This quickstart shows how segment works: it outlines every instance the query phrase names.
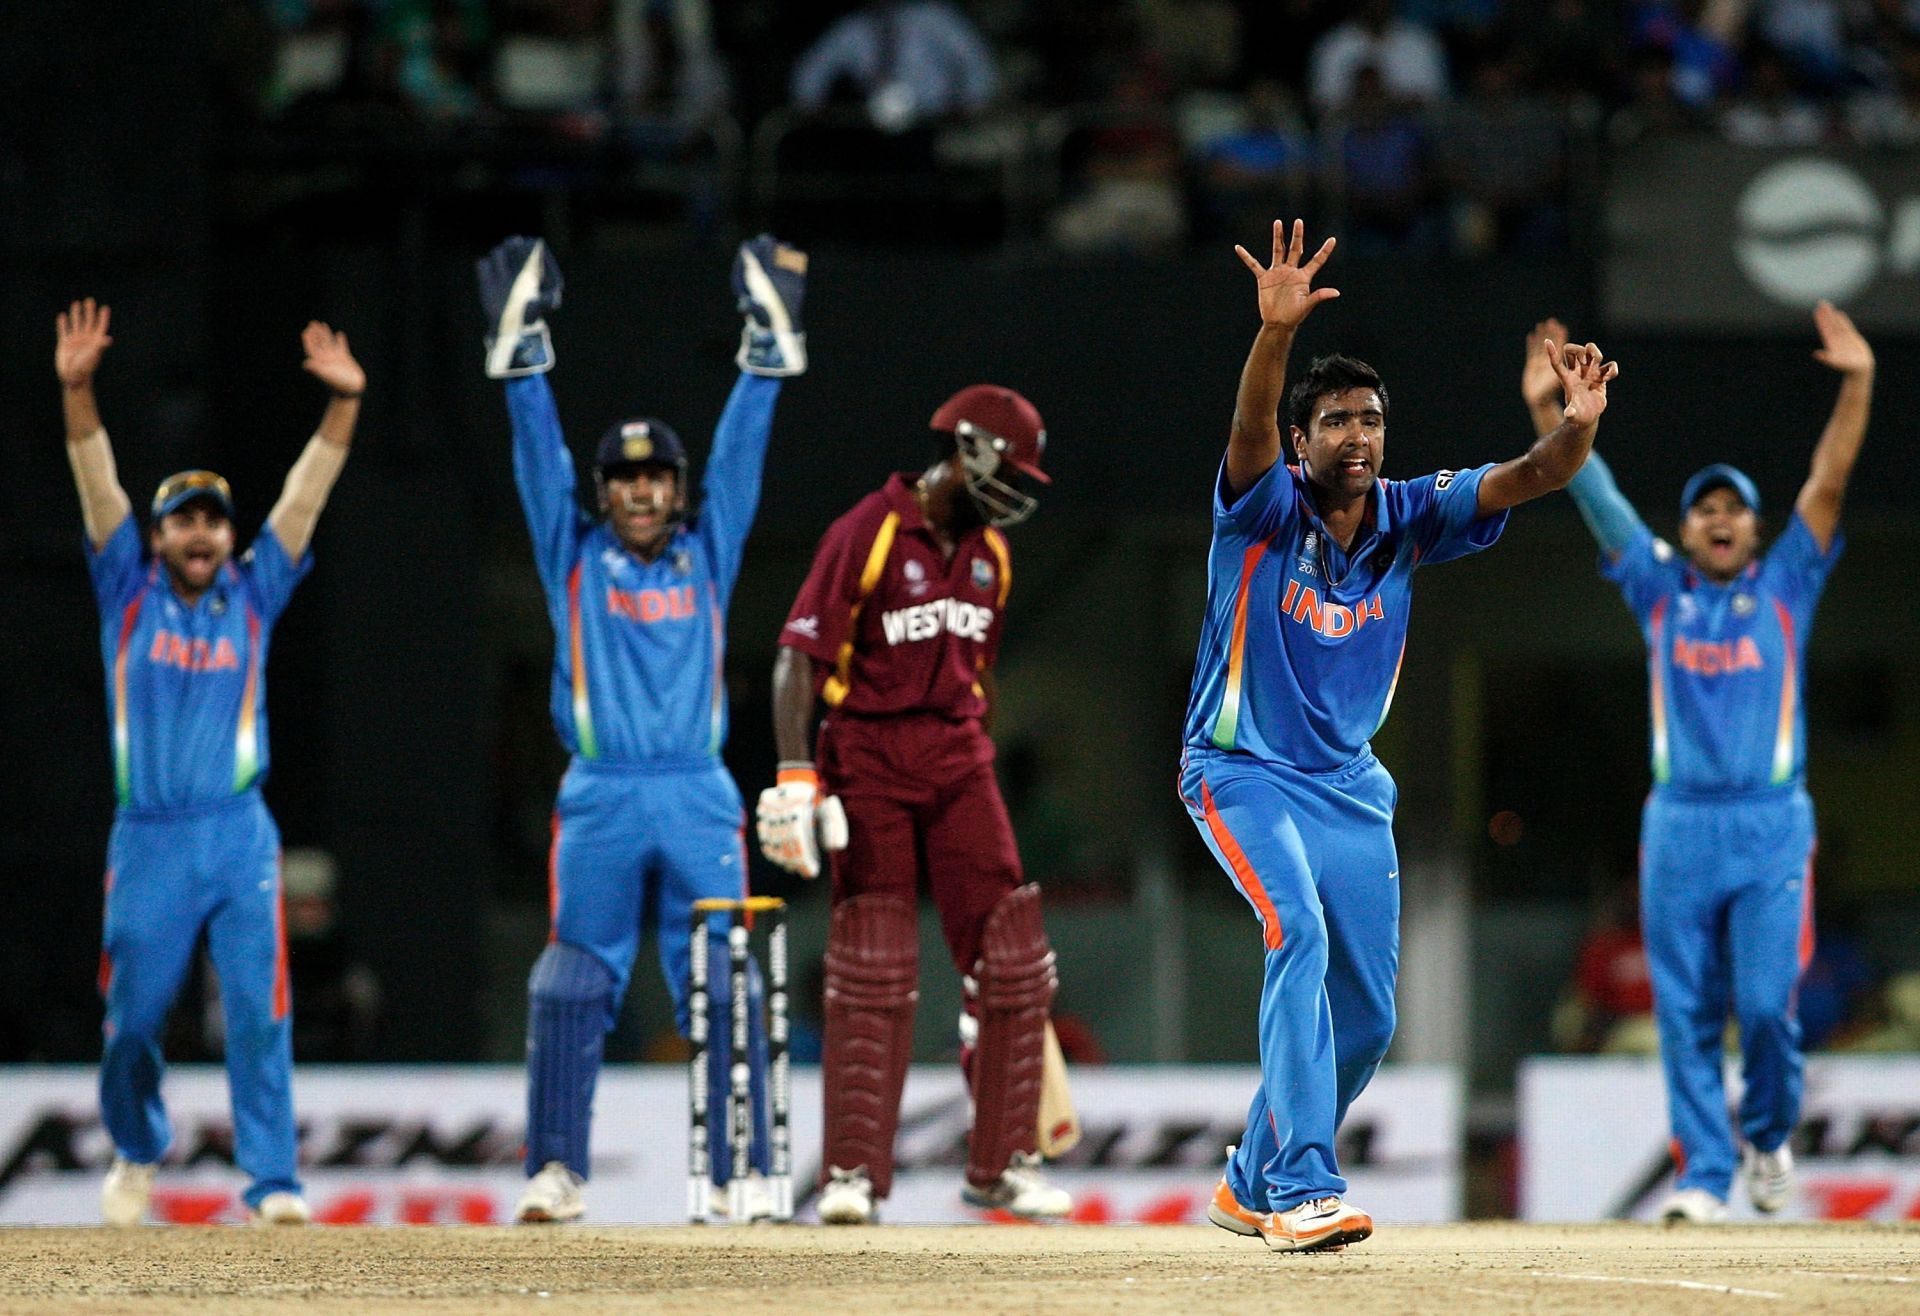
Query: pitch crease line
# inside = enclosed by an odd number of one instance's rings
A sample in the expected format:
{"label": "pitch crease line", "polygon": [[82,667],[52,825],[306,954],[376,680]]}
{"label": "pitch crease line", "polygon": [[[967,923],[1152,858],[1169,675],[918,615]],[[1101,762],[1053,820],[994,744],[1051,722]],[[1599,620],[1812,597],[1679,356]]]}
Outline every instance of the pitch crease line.
{"label": "pitch crease line", "polygon": [[1737,1296],[1747,1296],[1777,1300],[1783,1298],[1783,1294],[1771,1291],[1747,1289],[1724,1285],[1690,1281],[1532,1271],[1527,1271],[1531,1276],[1566,1280],[1651,1286],[1668,1286],[1691,1290],[1713,1292]]}
{"label": "pitch crease line", "polygon": [[1910,1284],[1920,1283],[1920,1279],[1908,1276],[1892,1275],[1880,1275],[1795,1269],[1789,1272],[1796,1275],[1831,1278],[1852,1281],[1879,1283]]}

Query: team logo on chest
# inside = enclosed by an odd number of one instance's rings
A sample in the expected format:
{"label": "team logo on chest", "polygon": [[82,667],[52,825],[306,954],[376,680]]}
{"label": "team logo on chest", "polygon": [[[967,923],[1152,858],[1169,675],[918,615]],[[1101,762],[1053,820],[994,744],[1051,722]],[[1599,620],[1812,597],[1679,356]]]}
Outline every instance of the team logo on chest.
{"label": "team logo on chest", "polygon": [[1731,603],[1731,608],[1734,615],[1742,617],[1749,616],[1756,610],[1756,600],[1751,594],[1739,593],[1733,596]]}
{"label": "team logo on chest", "polygon": [[993,581],[993,568],[984,558],[974,557],[971,563],[972,584],[978,589],[985,590],[991,588]]}

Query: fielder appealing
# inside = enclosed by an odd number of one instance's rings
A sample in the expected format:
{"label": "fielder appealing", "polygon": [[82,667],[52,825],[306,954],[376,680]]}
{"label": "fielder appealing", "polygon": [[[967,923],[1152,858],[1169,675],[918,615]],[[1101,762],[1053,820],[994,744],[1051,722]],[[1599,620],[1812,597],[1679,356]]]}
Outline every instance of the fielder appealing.
{"label": "fielder appealing", "polygon": [[[1730,465],[1710,464],[1688,479],[1681,497],[1680,551],[1653,535],[1618,491],[1605,461],[1595,452],[1568,488],[1602,550],[1601,573],[1618,585],[1648,646],[1653,786],[1642,811],[1641,911],[1678,1169],[1676,1189],[1660,1210],[1668,1221],[1722,1220],[1737,1160],[1721,1072],[1728,1005],[1741,1028],[1745,1089],[1738,1112],[1749,1198],[1763,1212],[1777,1211],[1792,1194],[1792,1160],[1788,1140],[1799,1119],[1803,1068],[1794,989],[1813,951],[1814,811],[1805,786],[1804,684],[1807,637],[1828,576],[1843,547],[1838,525],[1848,479],[1865,436],[1874,374],[1873,352],[1845,314],[1823,302],[1813,315],[1822,345],[1815,358],[1843,375],[1839,393],[1786,527],[1765,554],[1759,553],[1760,499],[1751,479]],[[1530,359],[1522,389],[1538,428],[1552,413],[1548,385]],[[1563,336],[1557,321],[1546,321],[1532,337]]]}
{"label": "fielder appealing", "polygon": [[[1036,1150],[1043,1039],[1056,976],[1035,886],[1025,882],[1007,814],[992,771],[992,675],[1012,580],[1005,528],[1027,517],[1037,503],[1021,482],[1049,483],[1040,466],[1046,439],[1040,416],[1025,398],[1006,388],[977,384],[951,397],[931,418],[941,455],[924,472],[897,473],[828,528],[782,632],[773,683],[779,783],[761,794],[757,812],[760,843],[772,861],[810,877],[819,872],[817,821],[833,854],[833,902],[826,959],[823,1073],[825,1155],[818,1215],[826,1223],[871,1223],[891,1187],[895,1133],[911,1042],[918,973],[917,891],[925,877],[978,1029],[969,1071],[975,1107],[963,1195],[968,1203],[1030,1217],[1063,1215],[1071,1199],[1041,1178]],[[816,697],[828,707],[813,755],[806,744]]]}
{"label": "fielder appealing", "polygon": [[1339,294],[1310,286],[1335,246],[1331,238],[1303,265],[1303,225],[1295,220],[1290,242],[1281,223],[1274,224],[1271,268],[1235,248],[1256,277],[1262,324],[1242,373],[1227,452],[1215,486],[1207,605],[1186,721],[1179,791],[1204,840],[1258,916],[1266,957],[1260,1012],[1262,1082],[1208,1213],[1214,1223],[1283,1251],[1338,1247],[1370,1236],[1371,1217],[1345,1201],[1334,1149],[1335,1129],[1384,1056],[1393,1031],[1398,945],[1398,865],[1391,823],[1398,790],[1366,742],[1385,719],[1403,656],[1414,570],[1489,547],[1501,534],[1509,508],[1566,485],[1588,453],[1615,369],[1593,345],[1542,348],[1566,394],[1561,422],[1522,458],[1400,482],[1381,478],[1388,403],[1384,386],[1371,367],[1342,355],[1318,359],[1287,396],[1295,467],[1285,465],[1277,414],[1294,333],[1316,305]]}
{"label": "fielder appealing", "polygon": [[[694,899],[746,895],[743,803],[720,757],[728,724],[723,676],[725,616],[760,493],[763,463],[782,378],[805,370],[804,338],[797,326],[806,269],[805,255],[764,235],[740,247],[732,284],[747,321],[737,361],[742,371],[715,431],[697,514],[688,510],[686,451],[675,431],[656,419],[616,422],[600,439],[594,463],[600,515],[589,518],[577,502],[575,472],[544,373],[554,363],[544,313],[560,303],[561,277],[541,241],[509,238],[478,264],[483,305],[491,327],[486,372],[506,380],[515,474],[556,639],[550,712],[571,758],[555,807],[549,874],[552,934],[529,979],[527,1187],[516,1211],[520,1221],[562,1221],[584,1213],[592,1100],[606,1032],[614,1025],[645,924],[652,921],[679,1029],[686,1032],[689,917]],[[756,973],[752,1067],[757,1139],[747,1213],[768,1215],[765,1050]],[[731,1049],[726,1029],[716,1029],[710,1050],[710,1128],[723,1128]],[[730,999],[726,975],[714,976],[712,1017],[726,1019]],[[732,1177],[729,1148],[723,1139],[712,1148],[715,1181]],[[725,962],[725,919],[713,923],[711,963]]]}
{"label": "fielder appealing", "polygon": [[234,560],[234,507],[226,480],[206,470],[181,471],[160,483],[144,544],[99,417],[91,379],[111,338],[109,309],[87,298],[58,317],[56,370],[63,387],[67,448],[82,506],[90,571],[101,615],[117,804],[109,845],[100,981],[106,1007],[100,1088],[103,1119],[117,1151],[101,1196],[107,1224],[138,1225],[147,1214],[155,1169],[172,1138],[161,1088],[165,1020],[203,932],[220,981],[237,1164],[252,1177],[243,1198],[257,1223],[296,1224],[309,1220],[296,1170],[289,986],[279,878],[280,836],[260,792],[268,767],[265,676],[270,633],[312,560],[307,550],[320,512],[347,456],[366,378],[342,335],[315,321],[302,331],[303,367],[333,392],[316,433],[287,477],[282,495],[246,553]]}

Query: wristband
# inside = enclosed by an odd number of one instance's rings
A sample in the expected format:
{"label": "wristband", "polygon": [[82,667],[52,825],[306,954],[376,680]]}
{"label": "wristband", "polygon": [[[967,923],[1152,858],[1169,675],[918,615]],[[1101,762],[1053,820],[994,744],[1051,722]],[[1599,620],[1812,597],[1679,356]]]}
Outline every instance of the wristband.
{"label": "wristband", "polygon": [[776,776],[776,785],[783,785],[797,782],[806,784],[818,790],[820,784],[818,774],[813,764],[806,761],[783,761],[778,766]]}

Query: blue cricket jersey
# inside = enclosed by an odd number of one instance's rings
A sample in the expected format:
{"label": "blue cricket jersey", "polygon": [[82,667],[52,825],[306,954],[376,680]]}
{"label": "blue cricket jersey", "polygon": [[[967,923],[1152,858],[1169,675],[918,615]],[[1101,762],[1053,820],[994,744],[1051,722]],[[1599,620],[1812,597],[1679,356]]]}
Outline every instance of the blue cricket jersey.
{"label": "blue cricket jersey", "polygon": [[99,550],[87,543],[88,562],[101,616],[101,648],[106,670],[117,804],[123,809],[151,813],[191,810],[222,802],[262,782],[269,766],[265,674],[270,634],[298,582],[311,569],[312,553],[293,563],[273,530],[264,528],[244,555],[223,565],[208,591],[190,606],[176,594],[163,564],[147,556],[136,520],[129,514]]}
{"label": "blue cricket jersey", "polygon": [[578,505],[573,461],[564,439],[550,389],[543,374],[513,379],[505,384],[514,435],[514,469],[556,640],[550,710],[559,738],[571,754],[620,764],[715,758],[725,742],[728,714],[723,678],[724,620],[757,504],[779,379],[742,373],[720,419],[705,467],[697,516],[675,529],[666,547],[651,563],[628,551],[605,522],[587,515]]}
{"label": "blue cricket jersey", "polygon": [[1237,752],[1311,772],[1331,771],[1356,759],[1387,716],[1404,652],[1413,572],[1419,565],[1450,560],[1493,545],[1505,527],[1507,513],[1477,517],[1477,490],[1490,465],[1463,472],[1444,471],[1409,481],[1378,480],[1369,496],[1367,519],[1346,551],[1330,536],[1312,503],[1306,479],[1295,468],[1278,463],[1237,500],[1228,501],[1224,463],[1216,480],[1207,603],[1183,738],[1188,747]]}
{"label": "blue cricket jersey", "polygon": [[1602,557],[1601,574],[1616,583],[1640,624],[1648,647],[1652,775],[1656,785],[1696,793],[1734,794],[1803,783],[1805,751],[1803,700],[1806,643],[1814,614],[1831,569],[1844,545],[1838,532],[1824,554],[1797,512],[1768,551],[1728,584],[1718,585],[1695,571],[1681,553],[1641,525],[1619,555]]}

